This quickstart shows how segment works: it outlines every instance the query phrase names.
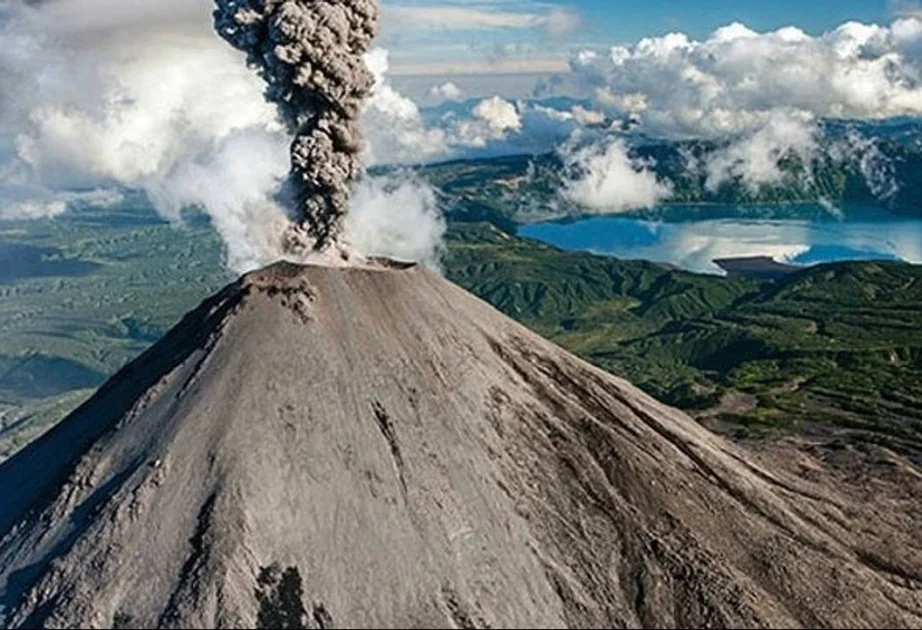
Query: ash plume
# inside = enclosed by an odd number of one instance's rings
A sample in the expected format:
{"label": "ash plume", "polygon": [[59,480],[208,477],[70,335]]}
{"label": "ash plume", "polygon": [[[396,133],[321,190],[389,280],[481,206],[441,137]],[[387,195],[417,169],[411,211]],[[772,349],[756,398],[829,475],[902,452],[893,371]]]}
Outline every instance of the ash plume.
{"label": "ash plume", "polygon": [[295,253],[302,253],[310,249],[323,250],[340,243],[343,221],[349,205],[349,184],[360,174],[362,142],[359,120],[362,103],[374,85],[374,78],[363,60],[377,31],[379,9],[377,0],[215,0],[214,22],[217,32],[233,46],[247,53],[248,63],[257,68],[267,84],[266,98],[277,106],[283,121],[294,137],[291,147],[291,169],[287,191],[293,201],[298,227],[286,234],[286,248]]}

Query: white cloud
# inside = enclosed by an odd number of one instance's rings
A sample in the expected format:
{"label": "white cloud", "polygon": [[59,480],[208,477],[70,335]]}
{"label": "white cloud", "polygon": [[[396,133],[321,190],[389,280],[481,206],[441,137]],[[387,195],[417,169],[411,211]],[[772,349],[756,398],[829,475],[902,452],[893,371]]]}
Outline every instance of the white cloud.
{"label": "white cloud", "polygon": [[593,95],[598,105],[616,116],[635,116],[653,133],[671,136],[718,136],[749,131],[765,124],[778,109],[818,117],[879,118],[922,114],[922,20],[908,16],[886,26],[847,23],[819,37],[813,37],[792,26],[761,34],[737,23],[719,29],[704,41],[697,41],[680,32],[642,40],[631,46],[615,46],[605,55],[587,50],[573,56],[570,68],[581,87]]}
{"label": "white cloud", "polygon": [[754,193],[763,185],[779,185],[784,183],[785,175],[780,166],[782,158],[796,156],[809,171],[810,167],[819,147],[818,142],[820,131],[813,117],[774,111],[764,125],[727,146],[709,155],[705,165],[707,175],[706,186],[711,191],[718,189],[724,183],[738,179],[744,181]]}
{"label": "white cloud", "polygon": [[587,109],[578,105],[572,108],[571,113],[574,120],[580,124],[589,126],[596,125],[603,125],[606,121],[606,116],[601,112]]}
{"label": "white cloud", "polygon": [[455,151],[462,150],[466,148],[487,149],[494,143],[505,140],[509,135],[521,133],[522,123],[515,105],[497,96],[479,101],[473,109],[470,118],[449,117],[445,122],[445,127],[448,134],[449,143]]}
{"label": "white cloud", "polygon": [[548,54],[546,55],[536,55],[522,58],[516,57],[481,59],[441,60],[431,61],[421,60],[405,61],[395,66],[393,74],[404,76],[428,76],[441,77],[459,75],[469,76],[474,75],[509,75],[561,73],[570,71],[566,56]]}
{"label": "white cloud", "polygon": [[430,98],[440,101],[457,101],[461,99],[464,93],[455,83],[449,81],[432,87],[429,92]]}
{"label": "white cloud", "polygon": [[6,189],[0,203],[0,221],[13,220],[29,220],[56,217],[66,212],[71,205],[79,204],[96,208],[108,208],[124,201],[124,196],[119,192],[107,189],[73,192],[58,192],[41,189],[28,189],[24,190]]}
{"label": "white cloud", "polygon": [[854,129],[850,129],[843,138],[829,144],[829,152],[831,157],[838,162],[854,164],[864,178],[872,194],[878,199],[887,200],[899,193],[899,183],[896,176],[893,161],[881,151],[879,144],[875,138],[862,135]]}
{"label": "white cloud", "polygon": [[419,28],[435,28],[443,30],[523,29],[534,27],[539,15],[528,12],[517,12],[501,10],[493,7],[475,7],[431,5],[427,6],[394,6],[387,9],[387,17],[393,21]]}
{"label": "white cloud", "polygon": [[538,17],[537,23],[544,32],[551,37],[558,38],[562,38],[576,33],[583,25],[583,21],[581,15],[571,8],[567,8],[558,6],[554,6],[544,14]]}
{"label": "white cloud", "polygon": [[616,138],[579,147],[575,143],[562,149],[561,154],[564,160],[567,174],[561,193],[563,199],[577,204],[588,211],[601,213],[615,213],[633,209],[652,207],[670,195],[670,186],[665,182],[660,181],[647,165],[632,159],[623,140]]}
{"label": "white cloud", "polygon": [[600,115],[584,111],[564,112],[525,103],[513,103],[497,96],[462,105],[446,114],[438,121],[426,121],[415,102],[396,91],[388,80],[388,51],[377,47],[365,58],[376,79],[375,87],[363,110],[363,125],[366,135],[366,159],[371,164],[408,164],[470,156],[546,151],[565,139],[577,128],[598,119]]}
{"label": "white cloud", "polygon": [[0,116],[0,133],[12,138],[13,154],[0,173],[3,197],[16,198],[19,211],[55,213],[81,198],[65,191],[88,187],[128,187],[146,190],[159,212],[176,221],[183,205],[202,205],[227,243],[229,264],[240,270],[271,260],[277,252],[261,250],[263,225],[285,218],[273,198],[280,180],[288,173],[287,143],[273,109],[262,97],[263,84],[245,64],[242,56],[223,43],[212,31],[208,0],[169,0],[153,3],[137,0],[73,0],[28,6],[20,2],[6,2],[7,20],[0,28],[0,84],[5,98]]}
{"label": "white cloud", "polygon": [[443,251],[446,223],[439,209],[435,193],[429,186],[410,177],[400,175],[392,177],[365,178],[354,187],[352,209],[347,218],[347,234],[352,245],[360,253],[367,256],[383,256],[403,261],[418,262],[437,269]]}
{"label": "white cloud", "polygon": [[517,131],[521,129],[521,121],[514,105],[498,96],[495,96],[488,99],[484,99],[474,108],[473,113],[475,117],[487,123],[491,129],[499,133],[508,130],[515,130]]}
{"label": "white cloud", "polygon": [[67,202],[58,200],[43,201],[35,200],[9,203],[0,207],[0,220],[34,219],[55,217],[64,213],[67,209]]}
{"label": "white cloud", "polygon": [[581,25],[581,17],[574,9],[541,3],[531,3],[524,7],[519,3],[500,2],[485,2],[470,6],[448,5],[444,4],[387,6],[385,19],[396,28],[426,28],[447,31],[472,30],[538,30],[552,37],[564,37],[577,31]]}
{"label": "white cloud", "polygon": [[370,164],[406,164],[424,161],[446,155],[449,150],[449,141],[444,130],[426,125],[415,102],[396,91],[387,80],[389,65],[388,51],[382,48],[375,48],[366,55],[366,63],[375,77],[375,85],[363,111],[363,127],[366,137],[366,161]]}
{"label": "white cloud", "polygon": [[[775,187],[791,185],[808,186],[814,183],[814,166],[818,159],[827,160],[861,174],[873,196],[882,201],[890,200],[900,191],[893,160],[882,152],[878,139],[861,134],[853,127],[846,130],[844,134],[830,134],[808,113],[777,110],[773,112],[765,123],[751,131],[733,137],[704,158],[703,162],[689,158],[687,164],[689,170],[703,169],[706,178],[705,187],[713,192],[725,183],[740,181],[756,194],[763,186]],[[839,212],[829,201],[819,201],[835,214]],[[784,162],[799,163],[800,169],[783,168]]]}

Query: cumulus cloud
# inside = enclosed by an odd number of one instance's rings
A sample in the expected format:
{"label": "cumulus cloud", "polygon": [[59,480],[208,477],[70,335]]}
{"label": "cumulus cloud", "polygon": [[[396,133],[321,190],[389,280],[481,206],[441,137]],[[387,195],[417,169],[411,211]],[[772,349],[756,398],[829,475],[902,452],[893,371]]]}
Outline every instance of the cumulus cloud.
{"label": "cumulus cloud", "polygon": [[[854,167],[863,174],[873,194],[884,200],[897,191],[892,165],[873,140],[851,132],[845,138],[828,136],[823,129],[823,119],[883,119],[900,115],[922,115],[922,18],[908,14],[887,26],[848,22],[816,38],[792,26],[761,34],[737,23],[722,27],[700,42],[681,32],[641,40],[631,46],[614,46],[605,53],[586,49],[572,56],[571,66],[575,82],[588,93],[596,108],[617,121],[626,121],[647,135],[669,138],[706,138],[716,140],[718,148],[688,168],[702,168],[711,191],[728,182],[742,182],[754,192],[764,186],[812,183],[814,161],[821,156]],[[783,163],[799,162],[800,169],[783,168]]]}
{"label": "cumulus cloud", "polygon": [[649,166],[631,157],[624,141],[618,138],[610,138],[606,141],[590,143],[583,146],[570,145],[563,148],[561,154],[564,160],[567,175],[560,193],[564,199],[592,212],[605,213],[615,213],[635,209],[652,207],[670,195],[669,184],[659,180]]}
{"label": "cumulus cloud", "polygon": [[593,110],[577,105],[572,108],[570,112],[572,119],[580,125],[593,126],[603,125],[606,121],[606,117],[604,113]]}
{"label": "cumulus cloud", "polygon": [[4,196],[0,203],[0,221],[19,220],[30,220],[55,217],[65,213],[71,205],[81,205],[98,208],[108,208],[121,203],[124,199],[123,195],[117,191],[102,189],[74,192],[59,192],[44,190],[32,190],[18,200],[15,195],[16,190],[3,190]]}
{"label": "cumulus cloud", "polygon": [[375,83],[370,96],[365,104],[362,116],[366,139],[366,161],[371,164],[405,164],[425,161],[447,155],[449,150],[449,139],[443,129],[426,124],[416,103],[394,89],[388,80],[389,54],[385,48],[375,48],[366,55],[366,64],[374,75]]}
{"label": "cumulus cloud", "polygon": [[28,200],[19,202],[6,202],[0,206],[0,220],[14,220],[48,218],[53,217],[63,214],[67,209],[67,202],[60,200]]}
{"label": "cumulus cloud", "polygon": [[605,115],[582,108],[562,111],[526,102],[514,103],[498,96],[462,103],[435,120],[425,118],[416,103],[396,90],[388,80],[389,60],[388,50],[377,47],[366,56],[366,62],[375,76],[375,86],[364,108],[363,118],[366,140],[366,160],[371,164],[411,164],[464,157],[530,152],[549,151],[580,127],[597,124]]}
{"label": "cumulus cloud", "polygon": [[559,109],[543,105],[538,102],[521,101],[513,102],[495,96],[479,101],[470,111],[470,115],[450,116],[441,123],[447,134],[448,142],[455,156],[472,156],[535,153],[547,152],[568,141],[574,133],[580,133],[584,136],[599,135],[595,131],[604,130],[605,115],[576,106],[570,109]]}
{"label": "cumulus cloud", "polygon": [[101,208],[110,207],[123,201],[123,195],[117,191],[106,189],[96,189],[76,191],[58,191],[35,185],[27,167],[15,160],[10,159],[0,165],[0,221],[35,219],[56,217],[66,212],[70,206],[80,205]]}
{"label": "cumulus cloud", "polygon": [[430,98],[442,101],[457,101],[464,95],[463,90],[454,83],[449,81],[432,87],[429,92]]}
{"label": "cumulus cloud", "polygon": [[[701,159],[687,153],[686,166],[688,170],[704,173],[706,190],[714,192],[727,183],[743,183],[754,195],[764,187],[780,187],[793,186],[805,190],[817,184],[815,170],[818,164],[831,164],[861,175],[870,193],[879,200],[885,202],[895,197],[900,189],[895,165],[891,157],[882,152],[880,138],[863,134],[853,125],[848,125],[843,132],[833,132],[822,122],[805,113],[780,110],[772,113],[765,123],[747,132],[722,140],[720,144]],[[840,213],[829,200],[819,201],[835,214]]]}
{"label": "cumulus cloud", "polygon": [[498,96],[493,97],[482,101],[474,108],[473,113],[475,117],[487,123],[491,129],[501,132],[509,129],[516,130],[521,129],[521,122],[517,111],[514,105]]}
{"label": "cumulus cloud", "polygon": [[886,27],[850,22],[816,38],[792,26],[761,34],[737,23],[720,28],[701,42],[681,33],[643,39],[631,46],[614,46],[605,54],[589,50],[574,55],[570,65],[576,82],[591,93],[596,103],[614,116],[634,116],[652,133],[674,137],[711,136],[739,133],[764,125],[779,108],[806,116],[863,119],[922,114],[922,18],[905,16]]}

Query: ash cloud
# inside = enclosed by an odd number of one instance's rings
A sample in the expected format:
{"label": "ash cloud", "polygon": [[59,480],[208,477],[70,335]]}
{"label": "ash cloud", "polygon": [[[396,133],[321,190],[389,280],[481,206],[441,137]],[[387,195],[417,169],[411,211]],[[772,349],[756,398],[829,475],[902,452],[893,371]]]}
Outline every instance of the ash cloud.
{"label": "ash cloud", "polygon": [[359,120],[362,104],[374,85],[374,77],[365,65],[364,56],[369,49],[378,27],[378,5],[376,0],[216,0],[214,19],[216,31],[234,47],[246,52],[249,64],[257,68],[267,85],[266,98],[277,106],[284,124],[294,137],[291,147],[291,173],[288,186],[300,228],[288,235],[288,249],[296,253],[312,249],[323,250],[339,243],[343,220],[349,208],[350,185],[361,173],[362,140]]}

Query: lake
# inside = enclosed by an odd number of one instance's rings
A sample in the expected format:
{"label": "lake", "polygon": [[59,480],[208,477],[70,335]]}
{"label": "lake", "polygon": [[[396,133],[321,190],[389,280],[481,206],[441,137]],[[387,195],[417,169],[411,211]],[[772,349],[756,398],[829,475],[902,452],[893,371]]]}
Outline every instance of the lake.
{"label": "lake", "polygon": [[758,256],[769,256],[780,262],[805,265],[846,260],[883,259],[922,263],[922,219],[886,219],[835,221],[721,219],[666,223],[613,216],[609,215],[532,224],[519,227],[518,234],[566,249],[587,251],[627,259],[643,259],[672,264],[687,270],[719,274],[724,272],[712,261],[716,259]]}

